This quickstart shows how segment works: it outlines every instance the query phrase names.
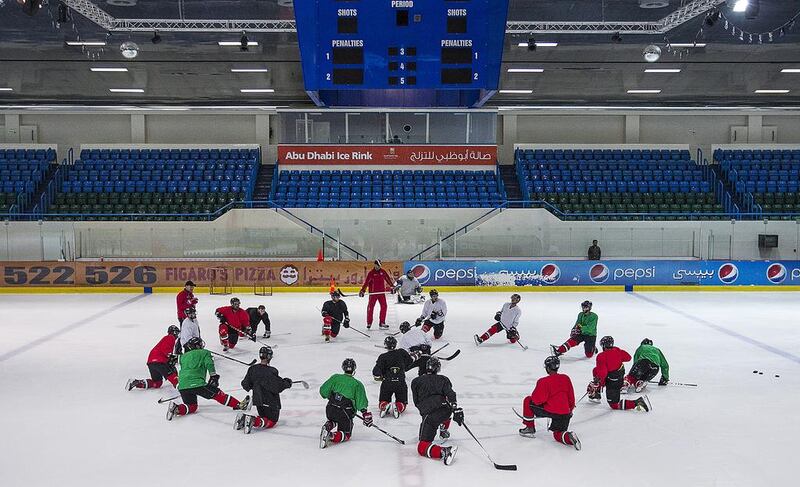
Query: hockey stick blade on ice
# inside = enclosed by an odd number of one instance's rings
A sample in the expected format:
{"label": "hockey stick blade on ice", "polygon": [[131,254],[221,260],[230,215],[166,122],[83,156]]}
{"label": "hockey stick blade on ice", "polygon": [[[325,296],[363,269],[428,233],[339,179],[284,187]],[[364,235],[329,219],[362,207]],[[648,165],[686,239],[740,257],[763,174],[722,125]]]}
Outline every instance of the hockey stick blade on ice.
{"label": "hockey stick blade on ice", "polygon": [[[668,382],[667,385],[670,386],[674,386],[693,387],[698,387],[698,384],[690,383],[672,382]],[[651,384],[658,384],[658,381],[647,381]]]}
{"label": "hockey stick blade on ice", "polygon": [[440,360],[449,361],[455,358],[460,354],[461,350],[459,348],[457,351],[450,356],[448,357],[441,357]]}
{"label": "hockey stick blade on ice", "polygon": [[500,470],[515,471],[517,470],[517,465],[511,464],[499,464],[493,461],[493,460],[481,443],[468,427],[465,422],[461,424],[466,430],[469,434],[476,442],[486,455],[495,468]]}
{"label": "hockey stick blade on ice", "polygon": [[[370,427],[377,429],[377,430],[399,443],[403,445],[405,445],[405,444],[404,440],[398,438],[392,435],[386,431],[382,429],[375,424],[373,423]],[[363,421],[363,417],[358,414],[354,415]]]}
{"label": "hockey stick blade on ice", "polygon": [[300,384],[302,385],[304,389],[309,389],[310,386],[309,385],[306,381],[300,380],[296,380],[298,381],[292,381],[292,384]]}
{"label": "hockey stick blade on ice", "polygon": [[158,404],[163,404],[163,403],[171,401],[177,399],[181,397],[180,395],[178,395],[168,398],[161,398],[158,400]]}

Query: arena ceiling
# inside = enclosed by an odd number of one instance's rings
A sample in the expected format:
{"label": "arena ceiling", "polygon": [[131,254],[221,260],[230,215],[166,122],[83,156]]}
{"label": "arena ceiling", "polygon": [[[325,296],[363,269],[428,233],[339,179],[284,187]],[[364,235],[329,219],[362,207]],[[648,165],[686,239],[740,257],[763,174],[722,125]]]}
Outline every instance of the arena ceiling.
{"label": "arena ceiling", "polygon": [[[525,32],[507,34],[500,89],[522,91],[496,94],[489,105],[565,105],[776,106],[798,105],[800,98],[800,73],[783,73],[783,69],[800,67],[800,25],[783,25],[800,11],[800,0],[761,0],[759,13],[754,20],[732,10],[726,2],[717,1],[722,15],[712,28],[706,25],[702,14],[662,34],[641,35],[622,32],[622,42],[614,42],[610,34],[538,32],[532,35],[539,42],[558,42],[558,47],[539,47],[534,51],[518,46],[531,36]],[[247,51],[217,45],[219,41],[239,42],[240,32],[159,32],[160,43],[152,43],[153,32],[111,32],[73,11],[69,23],[58,24],[56,0],[32,17],[24,14],[15,0],[0,0],[0,105],[39,104],[193,104],[311,106],[304,92],[296,35],[292,32],[248,32],[248,40],[260,43]],[[292,0],[93,0],[96,5],[115,19],[254,19],[293,20]],[[638,0],[511,0],[509,22],[558,22],[573,25],[589,22],[654,22],[692,2],[688,0],[671,0],[665,8],[641,9]],[[134,60],[123,59],[118,46],[128,40],[138,43],[140,53]],[[663,49],[659,62],[645,63],[641,51],[651,43]],[[65,45],[65,41],[104,41],[106,46],[84,47]],[[667,48],[680,43],[702,43],[705,47]],[[109,89],[142,89],[143,93],[111,93]],[[273,89],[275,93],[241,93],[242,89]],[[628,90],[662,90],[656,94],[629,94]],[[93,72],[92,68],[127,68],[117,72]],[[646,73],[647,68],[681,70],[677,72]],[[791,90],[787,93],[758,94],[755,90]],[[267,72],[235,72],[231,70],[256,68]],[[543,72],[507,72],[511,69],[539,70]]]}

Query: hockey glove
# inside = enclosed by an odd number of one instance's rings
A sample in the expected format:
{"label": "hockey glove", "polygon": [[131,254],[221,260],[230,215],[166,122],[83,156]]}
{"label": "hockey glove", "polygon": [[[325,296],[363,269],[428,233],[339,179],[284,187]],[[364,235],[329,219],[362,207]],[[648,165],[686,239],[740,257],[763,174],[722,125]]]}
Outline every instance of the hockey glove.
{"label": "hockey glove", "polygon": [[349,317],[345,317],[342,323],[342,326],[345,328],[349,328],[350,324],[350,320]]}
{"label": "hockey glove", "polygon": [[211,375],[208,382],[208,386],[215,387],[213,388],[218,388],[219,384],[219,380],[220,376],[216,374],[212,375]]}
{"label": "hockey glove", "polygon": [[363,423],[366,427],[371,427],[373,424],[373,420],[372,413],[368,411],[364,410],[362,411]]}
{"label": "hockey glove", "polygon": [[365,294],[366,293],[362,290],[363,291],[360,291],[358,295],[363,298]]}
{"label": "hockey glove", "polygon": [[422,288],[420,287],[416,287],[415,289],[415,293],[417,294],[421,294],[422,292]]}
{"label": "hockey glove", "polygon": [[464,420],[464,414],[463,409],[453,404],[452,409],[453,414],[452,417],[453,421],[455,421],[459,426],[463,426]]}
{"label": "hockey glove", "polygon": [[574,339],[578,337],[582,333],[580,325],[576,324],[571,330],[570,334],[570,338]]}
{"label": "hockey glove", "polygon": [[500,311],[498,311],[494,316],[495,321],[500,322],[501,320],[501,316],[502,312]]}
{"label": "hockey glove", "polygon": [[417,318],[415,322],[415,326],[417,327],[421,326],[423,322],[423,318],[419,317],[421,318]]}
{"label": "hockey glove", "polygon": [[220,312],[216,312],[216,316],[219,320],[220,324],[221,323],[227,324],[227,320],[225,316],[221,313]]}
{"label": "hockey glove", "polygon": [[662,376],[659,381],[658,384],[660,386],[666,386],[670,380]]}
{"label": "hockey glove", "polygon": [[178,356],[175,354],[169,354],[168,357],[168,365],[174,367],[175,365],[178,361]]}
{"label": "hockey glove", "polygon": [[292,387],[292,379],[288,378],[283,378],[283,382],[286,388],[288,389]]}
{"label": "hockey glove", "polygon": [[507,333],[507,339],[510,340],[519,339],[519,335],[518,332],[515,327],[511,327],[513,328],[508,329],[506,333]]}
{"label": "hockey glove", "polygon": [[383,379],[383,377],[381,376],[373,376],[374,381],[377,382],[381,382]]}
{"label": "hockey glove", "polygon": [[193,306],[194,306],[198,303],[198,299],[196,298],[194,298],[190,300],[190,304]]}

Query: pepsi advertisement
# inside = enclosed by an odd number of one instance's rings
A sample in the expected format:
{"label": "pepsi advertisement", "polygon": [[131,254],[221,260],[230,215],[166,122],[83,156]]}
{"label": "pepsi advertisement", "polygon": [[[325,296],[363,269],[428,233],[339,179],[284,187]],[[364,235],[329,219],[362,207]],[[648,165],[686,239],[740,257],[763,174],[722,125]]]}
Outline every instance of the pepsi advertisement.
{"label": "pepsi advertisement", "polygon": [[433,286],[581,286],[688,285],[711,286],[739,286],[756,285],[763,286],[800,285],[800,261],[696,261],[676,260],[552,261],[441,261],[405,262],[404,271],[412,270],[422,285]]}

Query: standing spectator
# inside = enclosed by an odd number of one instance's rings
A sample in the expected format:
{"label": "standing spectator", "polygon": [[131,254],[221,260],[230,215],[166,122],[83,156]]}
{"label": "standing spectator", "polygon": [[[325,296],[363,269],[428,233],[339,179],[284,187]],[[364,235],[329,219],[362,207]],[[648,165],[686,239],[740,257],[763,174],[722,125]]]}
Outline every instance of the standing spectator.
{"label": "standing spectator", "polygon": [[588,250],[588,260],[601,260],[601,250],[598,244],[598,240],[593,240],[591,245]]}
{"label": "standing spectator", "polygon": [[190,280],[186,281],[184,289],[180,292],[178,294],[176,298],[178,322],[179,327],[186,317],[185,310],[191,307],[195,307],[198,302],[197,298],[194,296],[193,291],[195,287],[195,283]]}

